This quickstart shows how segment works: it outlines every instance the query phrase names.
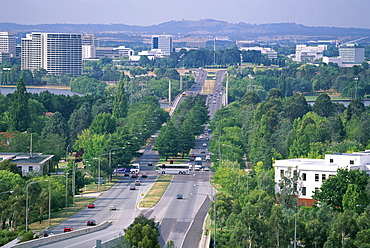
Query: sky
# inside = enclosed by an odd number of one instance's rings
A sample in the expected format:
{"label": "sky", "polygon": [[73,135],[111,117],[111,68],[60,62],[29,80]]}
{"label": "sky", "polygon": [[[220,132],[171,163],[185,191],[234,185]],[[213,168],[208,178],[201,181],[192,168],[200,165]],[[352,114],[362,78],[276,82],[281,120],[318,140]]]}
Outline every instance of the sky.
{"label": "sky", "polygon": [[308,26],[370,28],[370,0],[0,0],[0,22],[8,22],[22,24],[44,24],[57,23],[80,24],[94,23],[105,24],[123,24],[148,26],[174,20],[191,20],[212,19],[234,23],[243,22],[253,24],[280,23],[287,22],[301,24]]}

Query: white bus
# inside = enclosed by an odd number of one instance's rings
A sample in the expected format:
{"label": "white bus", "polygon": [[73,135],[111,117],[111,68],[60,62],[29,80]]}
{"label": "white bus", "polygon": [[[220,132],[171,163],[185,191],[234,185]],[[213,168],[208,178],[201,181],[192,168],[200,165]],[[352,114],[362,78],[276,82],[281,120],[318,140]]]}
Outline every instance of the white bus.
{"label": "white bus", "polygon": [[157,172],[160,174],[189,174],[189,164],[163,164],[157,166]]}
{"label": "white bus", "polygon": [[140,164],[138,163],[133,163],[135,164],[130,164],[130,173],[134,173],[138,174],[140,171]]}

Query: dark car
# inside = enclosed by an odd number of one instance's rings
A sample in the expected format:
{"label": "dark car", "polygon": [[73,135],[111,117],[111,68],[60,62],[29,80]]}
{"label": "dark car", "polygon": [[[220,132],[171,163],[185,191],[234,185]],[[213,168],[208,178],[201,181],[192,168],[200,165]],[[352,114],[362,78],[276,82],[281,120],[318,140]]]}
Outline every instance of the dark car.
{"label": "dark car", "polygon": [[130,188],[130,190],[136,190],[136,189],[135,185],[131,185]]}
{"label": "dark car", "polygon": [[148,177],[146,173],[144,173],[140,176],[143,178],[147,178]]}
{"label": "dark car", "polygon": [[205,151],[203,150],[202,149],[200,153],[202,154],[205,154]]}
{"label": "dark car", "polygon": [[88,205],[89,210],[91,208],[95,208],[95,204],[93,203],[92,203]]}
{"label": "dark car", "polygon": [[179,199],[183,199],[183,195],[181,194],[177,194],[176,198]]}
{"label": "dark car", "polygon": [[53,235],[55,234],[51,231],[45,231],[43,235],[45,237],[47,237],[51,235]]}
{"label": "dark car", "polygon": [[94,220],[88,220],[87,222],[87,226],[95,226],[96,225],[96,221]]}
{"label": "dark car", "polygon": [[69,232],[73,231],[73,227],[71,226],[65,226],[63,230],[65,232]]}
{"label": "dark car", "polygon": [[132,173],[134,174],[131,174],[131,178],[137,178],[137,174],[136,173]]}
{"label": "dark car", "polygon": [[190,161],[194,161],[196,157],[196,155],[194,154],[192,154],[189,159]]}
{"label": "dark car", "polygon": [[148,166],[152,166],[153,165],[150,161],[148,164]]}

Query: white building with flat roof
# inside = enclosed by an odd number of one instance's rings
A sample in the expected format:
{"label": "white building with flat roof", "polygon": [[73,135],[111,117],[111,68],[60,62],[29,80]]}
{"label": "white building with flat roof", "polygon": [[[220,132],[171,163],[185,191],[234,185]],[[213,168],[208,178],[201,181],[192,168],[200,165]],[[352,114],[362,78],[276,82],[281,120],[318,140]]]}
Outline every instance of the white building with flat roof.
{"label": "white building with flat roof", "polygon": [[7,53],[8,53],[10,57],[15,57],[16,51],[16,38],[14,34],[9,32],[0,32],[0,52]]}
{"label": "white building with flat roof", "polygon": [[173,36],[171,35],[153,35],[151,39],[151,50],[156,50],[154,51],[160,50],[162,54],[169,55],[174,51],[173,46]]}
{"label": "white building with flat roof", "polygon": [[275,181],[276,185],[275,188],[276,193],[280,192],[280,188],[278,184],[284,176],[287,176],[286,172],[291,168],[293,170],[298,170],[300,176],[300,180],[297,185],[299,194],[298,197],[300,206],[311,206],[316,202],[312,198],[314,191],[320,188],[323,182],[330,177],[337,174],[337,170],[340,168],[347,168],[350,170],[358,169],[366,172],[366,174],[370,175],[370,150],[361,152],[349,153],[326,154],[324,159],[309,159],[303,158],[279,160],[275,161],[274,165],[273,165],[275,173]]}
{"label": "white building with flat roof", "polygon": [[314,61],[323,57],[323,53],[326,49],[327,51],[327,45],[308,46],[306,45],[296,45],[295,61],[297,62],[308,61]]}
{"label": "white building with flat roof", "polygon": [[239,50],[242,51],[260,51],[262,55],[263,54],[266,54],[269,59],[277,59],[277,52],[271,48],[267,47],[264,47],[255,46],[251,47],[240,47]]}
{"label": "white building with flat roof", "polygon": [[364,47],[357,44],[346,44],[345,46],[339,47],[339,55],[342,59],[343,64],[361,64],[364,60]]}
{"label": "white building with flat roof", "polygon": [[22,69],[28,69],[32,71],[43,68],[50,74],[60,76],[58,75],[68,74],[72,76],[77,76],[82,74],[82,43],[81,34],[57,33],[40,33],[36,32],[31,34],[27,34],[26,37],[22,39],[22,48],[21,65]]}

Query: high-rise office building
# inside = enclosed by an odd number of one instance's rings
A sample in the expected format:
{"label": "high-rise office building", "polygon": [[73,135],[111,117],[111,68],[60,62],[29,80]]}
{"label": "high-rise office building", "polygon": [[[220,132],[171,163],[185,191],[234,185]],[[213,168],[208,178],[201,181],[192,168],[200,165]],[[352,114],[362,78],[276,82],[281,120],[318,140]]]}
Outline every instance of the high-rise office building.
{"label": "high-rise office building", "polygon": [[0,32],[0,52],[7,53],[12,57],[14,57],[16,53],[16,39],[15,35],[9,32]]}
{"label": "high-rise office building", "polygon": [[81,34],[53,33],[33,33],[31,34],[27,34],[25,38],[22,39],[22,50],[21,63],[22,69],[37,70],[44,68],[49,73],[53,75],[59,75],[68,74],[72,76],[77,76],[82,74],[82,41]]}
{"label": "high-rise office building", "polygon": [[152,36],[152,40],[151,47],[152,50],[159,50],[166,55],[170,55],[171,52],[173,52],[173,39],[172,35],[154,35],[156,36]]}
{"label": "high-rise office building", "polygon": [[364,47],[357,44],[346,44],[346,45],[339,48],[339,55],[342,59],[343,64],[361,64],[364,60]]}

